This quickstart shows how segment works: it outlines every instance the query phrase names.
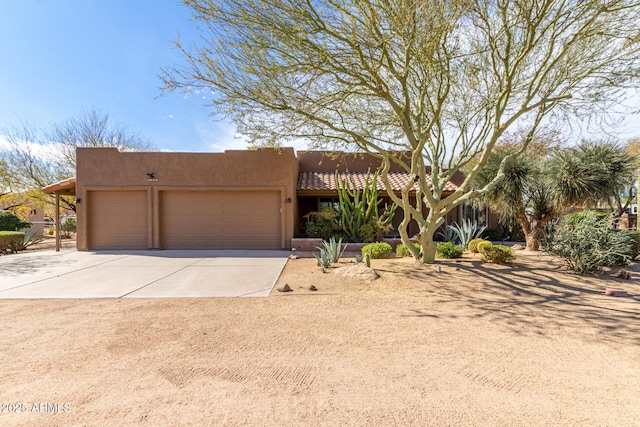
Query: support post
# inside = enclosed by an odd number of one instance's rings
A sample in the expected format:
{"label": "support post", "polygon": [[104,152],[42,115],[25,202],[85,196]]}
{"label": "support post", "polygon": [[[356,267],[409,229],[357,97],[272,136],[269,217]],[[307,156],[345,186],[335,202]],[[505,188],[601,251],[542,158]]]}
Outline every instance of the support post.
{"label": "support post", "polygon": [[60,211],[60,196],[57,191],[55,194],[55,222],[56,244],[56,252],[60,251],[61,242]]}

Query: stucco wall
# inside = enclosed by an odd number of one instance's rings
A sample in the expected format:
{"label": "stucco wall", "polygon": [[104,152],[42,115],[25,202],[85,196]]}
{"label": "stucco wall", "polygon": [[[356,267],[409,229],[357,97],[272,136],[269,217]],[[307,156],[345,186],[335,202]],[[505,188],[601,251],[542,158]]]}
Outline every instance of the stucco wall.
{"label": "stucco wall", "polygon": [[[334,172],[337,170],[341,172],[367,172],[369,169],[372,173],[381,167],[381,160],[367,153],[351,153],[323,151],[298,151],[297,155],[300,163],[300,172]],[[395,172],[404,172],[404,170],[396,164],[392,162],[390,171]],[[408,154],[404,156],[409,160]]]}
{"label": "stucco wall", "polygon": [[[298,172],[298,161],[292,148],[228,151],[221,153],[130,152],[120,152],[114,148],[78,148],[77,153],[77,185],[76,194],[82,201],[77,205],[78,227],[78,250],[88,250],[89,229],[87,203],[89,192],[103,190],[146,190],[149,195],[148,210],[151,216],[149,248],[158,248],[160,243],[159,226],[159,192],[164,190],[199,189],[233,190],[240,188],[258,190],[277,190],[281,192],[283,212],[282,220],[283,248],[288,247],[293,236],[296,211],[296,187]],[[154,178],[150,178],[147,173],[154,173]]]}

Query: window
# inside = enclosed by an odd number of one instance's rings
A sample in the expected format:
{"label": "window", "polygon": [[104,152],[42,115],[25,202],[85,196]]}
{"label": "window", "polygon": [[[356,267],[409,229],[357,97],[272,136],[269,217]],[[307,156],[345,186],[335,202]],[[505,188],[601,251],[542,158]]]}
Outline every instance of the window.
{"label": "window", "polygon": [[337,211],[339,210],[339,198],[335,197],[323,197],[319,198],[319,210],[321,210],[328,207],[332,208]]}
{"label": "window", "polygon": [[487,225],[487,208],[478,209],[474,207],[472,202],[468,201],[464,201],[461,206],[462,212],[462,218],[467,220],[474,221],[480,226]]}

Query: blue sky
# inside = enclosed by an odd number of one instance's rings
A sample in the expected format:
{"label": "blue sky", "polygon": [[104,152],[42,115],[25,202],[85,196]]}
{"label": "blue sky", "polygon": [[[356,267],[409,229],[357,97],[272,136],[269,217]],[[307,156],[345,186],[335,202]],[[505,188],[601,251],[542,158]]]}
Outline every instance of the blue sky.
{"label": "blue sky", "polygon": [[[0,0],[0,138],[2,128],[22,120],[44,130],[53,122],[64,120],[90,108],[109,114],[111,119],[127,126],[162,150],[181,151],[222,151],[226,149],[246,148],[246,143],[234,137],[234,128],[231,124],[214,119],[205,105],[207,94],[185,96],[179,92],[161,96],[159,74],[161,68],[181,63],[182,59],[171,43],[179,36],[186,46],[198,41],[195,24],[190,20],[190,11],[177,0]],[[622,127],[616,128],[622,140],[640,135],[640,121],[637,115],[629,117]]]}
{"label": "blue sky", "polygon": [[201,94],[187,97],[180,93],[171,93],[161,97],[159,74],[161,68],[182,62],[179,52],[171,48],[178,35],[185,44],[197,40],[197,34],[188,9],[177,0],[0,0],[0,129],[23,120],[42,130],[54,122],[66,119],[88,109],[94,108],[149,140],[159,149],[178,151],[219,151],[247,146],[242,140],[234,140],[234,127],[228,123],[213,120]]}

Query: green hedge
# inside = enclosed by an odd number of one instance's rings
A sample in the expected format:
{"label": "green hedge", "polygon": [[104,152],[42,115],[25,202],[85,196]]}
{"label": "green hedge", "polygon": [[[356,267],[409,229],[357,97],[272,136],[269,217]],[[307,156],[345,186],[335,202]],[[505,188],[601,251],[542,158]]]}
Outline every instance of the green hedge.
{"label": "green hedge", "polygon": [[25,232],[5,231],[0,231],[0,251],[4,252],[8,250],[15,252],[22,249],[24,241],[25,236]]}
{"label": "green hedge", "polygon": [[[396,248],[396,255],[400,257],[408,257],[412,256],[412,255],[408,249],[404,244],[398,244]],[[413,243],[414,247],[419,251],[421,250],[421,247],[419,243]]]}
{"label": "green hedge", "polygon": [[457,245],[451,242],[438,242],[436,251],[438,256],[442,258],[446,258],[448,259],[461,257],[463,253],[463,249]]}
{"label": "green hedge", "polygon": [[392,249],[391,245],[385,242],[378,242],[376,243],[372,243],[365,245],[362,249],[362,256],[366,255],[369,250],[371,250],[371,258],[375,259],[380,258],[384,258],[388,257],[391,253]]}

